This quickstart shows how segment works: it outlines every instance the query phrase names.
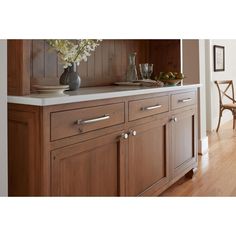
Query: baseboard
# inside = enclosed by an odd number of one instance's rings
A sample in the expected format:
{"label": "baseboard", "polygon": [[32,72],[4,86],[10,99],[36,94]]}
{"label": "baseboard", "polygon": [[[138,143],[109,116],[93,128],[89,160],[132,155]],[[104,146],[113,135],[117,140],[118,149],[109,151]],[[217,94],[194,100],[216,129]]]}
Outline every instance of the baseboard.
{"label": "baseboard", "polygon": [[208,152],[208,138],[207,136],[203,138],[198,141],[198,154],[203,155],[207,154]]}

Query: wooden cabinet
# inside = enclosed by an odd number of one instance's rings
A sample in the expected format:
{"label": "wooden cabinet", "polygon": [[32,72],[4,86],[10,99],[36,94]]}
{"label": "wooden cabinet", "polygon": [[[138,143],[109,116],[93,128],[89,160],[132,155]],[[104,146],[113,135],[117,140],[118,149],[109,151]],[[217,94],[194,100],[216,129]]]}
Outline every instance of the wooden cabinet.
{"label": "wooden cabinet", "polygon": [[195,91],[191,91],[191,92],[180,93],[171,95],[171,109],[177,109],[196,104],[196,93]]}
{"label": "wooden cabinet", "polygon": [[51,139],[52,141],[72,136],[85,133],[91,131],[97,130],[99,129],[124,123],[124,103],[120,103],[116,104],[112,104],[100,106],[79,109],[75,109],[57,112],[51,114]]}
{"label": "wooden cabinet", "polygon": [[178,112],[173,115],[171,119],[171,144],[172,166],[172,174],[174,178],[179,176],[184,171],[192,168],[193,165],[196,165],[197,161],[197,115],[195,109],[188,109],[190,110]]}
{"label": "wooden cabinet", "polygon": [[167,96],[159,96],[161,97],[156,97],[152,98],[137,100],[129,102],[129,121],[131,121],[146,117],[162,113],[167,112],[168,112],[169,108],[169,97]]}
{"label": "wooden cabinet", "polygon": [[39,108],[34,106],[28,106],[16,105],[13,110],[9,110],[8,115],[8,140],[9,138],[8,147],[8,192],[9,196],[36,196],[41,194],[40,187],[40,163],[41,157],[39,142],[40,144],[40,130],[39,123],[40,123],[38,115],[39,113]]}
{"label": "wooden cabinet", "polygon": [[[101,42],[99,47],[95,51],[88,59],[87,63],[81,61],[79,68],[77,68],[82,79],[81,84],[82,87],[100,86],[110,85],[118,81],[124,81],[128,63],[128,57],[130,53],[137,52],[136,63],[138,66],[140,63],[149,62],[154,64],[154,70],[153,75],[158,75],[162,71],[173,71],[180,72],[181,68],[181,41],[179,40],[121,40],[108,40],[106,39]],[[50,85],[53,78],[56,82],[63,72],[63,67],[58,58],[55,50],[51,50],[46,40],[8,40],[8,95],[29,95],[33,89],[32,85],[37,84],[42,80]]]}
{"label": "wooden cabinet", "polygon": [[147,123],[147,124],[136,126],[130,130],[130,134],[128,142],[128,151],[129,149],[128,158],[127,195],[132,196],[143,195],[150,194],[168,182],[169,174],[168,165],[169,167],[169,143],[168,136],[169,130],[168,125],[169,121],[167,117],[156,121]]}
{"label": "wooden cabinet", "polygon": [[48,196],[147,196],[158,195],[181,177],[190,172],[197,165],[197,118],[196,89],[189,89],[185,90],[157,93],[126,97],[40,107],[15,104],[9,104],[9,194],[16,196],[31,196],[35,195]]}
{"label": "wooden cabinet", "polygon": [[124,195],[124,178],[125,168],[124,163],[125,159],[124,146],[124,142],[121,135],[122,131],[106,136],[73,145],[55,150],[51,152],[52,180],[52,184],[51,188],[53,196],[115,196]]}
{"label": "wooden cabinet", "polygon": [[30,40],[7,40],[7,56],[8,64],[7,68],[8,72],[8,95],[29,95],[30,93],[30,67],[31,63],[30,50]]}

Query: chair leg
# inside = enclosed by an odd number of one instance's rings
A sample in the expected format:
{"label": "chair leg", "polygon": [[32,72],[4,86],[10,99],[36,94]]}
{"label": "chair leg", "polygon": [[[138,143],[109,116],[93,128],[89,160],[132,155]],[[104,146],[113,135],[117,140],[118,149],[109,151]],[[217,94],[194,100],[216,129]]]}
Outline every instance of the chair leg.
{"label": "chair leg", "polygon": [[217,127],[216,132],[218,132],[220,126],[222,113],[222,110],[220,110],[219,118]]}
{"label": "chair leg", "polygon": [[234,113],[233,118],[233,129],[235,129],[235,123],[236,115]]}

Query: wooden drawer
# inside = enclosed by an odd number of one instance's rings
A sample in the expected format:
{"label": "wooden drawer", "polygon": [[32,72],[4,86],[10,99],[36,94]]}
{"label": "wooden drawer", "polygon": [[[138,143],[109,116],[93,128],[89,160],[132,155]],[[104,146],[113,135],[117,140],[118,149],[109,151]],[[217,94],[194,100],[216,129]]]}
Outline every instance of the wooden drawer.
{"label": "wooden drawer", "polygon": [[124,103],[119,103],[115,104],[105,105],[100,106],[70,110],[59,112],[51,113],[51,141],[52,141],[72,136],[103,128],[124,123],[125,119],[124,118]]}
{"label": "wooden drawer", "polygon": [[162,97],[157,97],[146,99],[138,100],[129,102],[129,121],[130,121],[153,115],[161,113],[166,112],[170,109],[169,108],[168,96],[160,96]]}
{"label": "wooden drawer", "polygon": [[196,92],[194,91],[190,92],[181,93],[172,95],[171,96],[171,108],[172,110],[180,108],[187,106],[196,104]]}

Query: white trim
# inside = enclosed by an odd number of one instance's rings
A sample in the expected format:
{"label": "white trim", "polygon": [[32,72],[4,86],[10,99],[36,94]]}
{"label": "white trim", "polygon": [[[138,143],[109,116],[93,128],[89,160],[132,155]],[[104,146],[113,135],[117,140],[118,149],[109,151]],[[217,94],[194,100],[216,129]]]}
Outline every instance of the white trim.
{"label": "white trim", "polygon": [[208,153],[208,138],[207,136],[203,138],[198,141],[198,152],[200,155],[204,155]]}
{"label": "white trim", "polygon": [[0,112],[1,116],[0,121],[0,196],[7,196],[8,192],[7,162],[7,40],[0,40]]}
{"label": "white trim", "polygon": [[180,72],[183,73],[183,39],[181,39],[180,42],[180,63],[181,61],[180,66]]}
{"label": "white trim", "polygon": [[212,74],[211,70],[212,66],[211,57],[212,50],[211,49],[211,40],[205,40],[205,45],[206,45],[205,49],[206,55],[205,61],[206,67],[205,65],[206,71],[205,70],[206,82],[206,95],[205,93],[206,99],[206,129],[207,131],[211,131],[213,130],[212,117],[213,117],[212,112],[212,105],[215,105],[213,104],[212,103],[212,86],[214,85],[212,81]]}

